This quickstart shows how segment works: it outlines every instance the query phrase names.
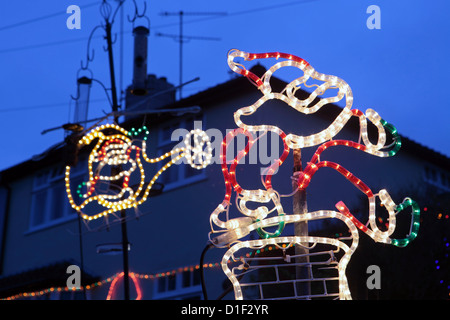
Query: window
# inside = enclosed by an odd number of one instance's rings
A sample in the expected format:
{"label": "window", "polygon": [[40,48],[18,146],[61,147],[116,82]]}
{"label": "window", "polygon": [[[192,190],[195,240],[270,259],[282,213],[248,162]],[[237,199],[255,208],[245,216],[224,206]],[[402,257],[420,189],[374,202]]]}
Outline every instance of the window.
{"label": "window", "polygon": [[[195,128],[199,128],[204,130],[204,119],[202,115],[191,115],[191,116],[179,119],[167,123],[159,128],[158,143],[158,156],[162,155],[181,145],[184,137],[187,133]],[[165,190],[168,190],[198,181],[206,178],[205,169],[200,170],[193,168],[185,162],[184,158],[173,165],[160,176],[161,181],[165,186]],[[159,162],[159,168],[163,166],[166,162]]]}
{"label": "window", "polygon": [[200,269],[194,269],[190,268],[176,273],[174,272],[168,275],[157,278],[157,282],[154,289],[154,294],[153,298],[158,299],[163,299],[180,300],[187,299],[192,300],[197,299],[201,299],[201,286]]}
{"label": "window", "polygon": [[424,174],[424,178],[425,182],[443,191],[450,191],[450,174],[447,173],[439,170],[435,168],[426,166],[425,169]]}
{"label": "window", "polygon": [[183,271],[182,276],[182,287],[184,288],[192,286],[196,286],[201,284],[200,281],[200,269],[196,269],[192,271],[189,270]]}
{"label": "window", "polygon": [[[30,231],[32,231],[67,221],[76,217],[76,212],[71,208],[66,194],[65,185],[65,167],[62,165],[42,171],[35,176],[34,180],[31,205],[30,226]],[[79,169],[75,169],[77,170],[72,172],[72,180],[74,184],[80,184],[83,180],[83,172]]]}

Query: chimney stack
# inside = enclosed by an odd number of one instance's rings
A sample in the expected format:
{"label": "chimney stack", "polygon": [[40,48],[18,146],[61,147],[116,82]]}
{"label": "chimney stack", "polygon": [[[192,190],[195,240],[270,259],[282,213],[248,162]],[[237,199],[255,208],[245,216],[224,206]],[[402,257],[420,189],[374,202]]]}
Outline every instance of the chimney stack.
{"label": "chimney stack", "polygon": [[134,41],[134,58],[133,79],[133,83],[131,91],[132,95],[141,96],[148,94],[147,87],[147,61],[148,41],[149,29],[143,26],[139,26],[133,29]]}
{"label": "chimney stack", "polygon": [[84,126],[87,120],[88,115],[88,111],[90,91],[91,85],[93,80],[84,76],[77,80],[78,92],[78,97],[76,100],[73,122],[80,125]]}

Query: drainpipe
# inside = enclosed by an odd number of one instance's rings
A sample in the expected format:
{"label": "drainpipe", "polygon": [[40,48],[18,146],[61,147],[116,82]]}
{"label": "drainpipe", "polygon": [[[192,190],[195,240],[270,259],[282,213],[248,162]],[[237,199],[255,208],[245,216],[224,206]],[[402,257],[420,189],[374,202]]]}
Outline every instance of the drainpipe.
{"label": "drainpipe", "polygon": [[1,173],[0,174],[0,275],[3,274],[5,247],[7,227],[8,218],[8,214],[10,209],[11,187],[7,183],[3,181]]}

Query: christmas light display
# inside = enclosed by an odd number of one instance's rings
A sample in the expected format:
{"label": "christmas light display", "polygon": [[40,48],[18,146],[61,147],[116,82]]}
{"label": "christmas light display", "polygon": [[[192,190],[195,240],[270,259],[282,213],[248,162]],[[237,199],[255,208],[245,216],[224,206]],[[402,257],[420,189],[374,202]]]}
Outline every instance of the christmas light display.
{"label": "christmas light display", "polygon": [[[45,289],[29,292],[24,292],[0,299],[1,300],[14,300],[28,298],[33,298],[53,293],[68,292],[77,292],[94,290],[107,284],[110,283],[106,300],[113,300],[117,286],[117,282],[123,278],[124,274],[123,272],[119,272],[103,280],[99,281],[84,286],[68,288],[70,287],[52,287]],[[184,272],[197,270],[201,267],[198,265],[192,265],[154,274],[149,274],[130,272],[129,274],[136,288],[136,300],[141,300],[143,295],[142,287],[139,280],[147,280],[152,281],[173,275],[180,274]],[[205,263],[202,268],[219,268],[219,263]]]}
{"label": "christmas light display", "polygon": [[[274,246],[285,249],[295,246],[313,247],[319,244],[328,245],[344,253],[335,267],[338,272],[338,293],[334,294],[326,292],[319,296],[335,296],[341,299],[352,299],[345,272],[351,256],[358,246],[358,232],[363,231],[375,241],[404,247],[418,235],[420,209],[416,202],[406,197],[401,204],[396,204],[387,191],[383,189],[375,193],[360,179],[337,163],[323,160],[323,151],[339,146],[349,147],[379,157],[389,157],[395,155],[401,147],[401,139],[395,127],[385,121],[371,108],[365,112],[352,108],[353,96],[350,86],[343,80],[335,76],[319,73],[306,61],[293,55],[278,52],[255,54],[232,49],[228,55],[228,63],[232,71],[247,77],[264,95],[253,104],[239,109],[234,114],[234,119],[238,128],[229,132],[222,143],[221,154],[222,170],[225,182],[225,195],[223,200],[211,214],[210,218],[211,224],[210,240],[216,247],[229,248],[222,260],[222,269],[233,285],[235,298],[239,300],[244,299],[242,288],[246,284],[241,280],[243,275],[250,270],[248,257],[239,257],[238,252],[242,249],[260,250],[268,246]],[[297,190],[305,190],[318,170],[327,167],[338,172],[366,196],[369,202],[368,223],[359,222],[342,201],[336,204],[337,211],[331,210],[322,210],[300,214],[287,214],[281,203],[281,195],[272,187],[272,177],[286,159],[291,149],[298,149],[320,145],[306,167],[295,177],[298,186]],[[272,99],[281,100],[300,113],[311,114],[316,112],[327,104],[345,100],[345,105],[340,113],[327,128],[319,132],[306,136],[283,132],[282,128],[272,125],[247,125],[242,118],[252,115],[265,103]],[[255,190],[244,189],[236,180],[236,168],[241,159],[247,155],[255,143],[255,135],[270,133],[278,135],[283,142],[283,153],[265,170],[262,180],[263,188]],[[284,236],[285,225],[305,221],[323,220],[325,219],[341,220],[349,228],[350,236],[345,240],[314,236]],[[273,92],[269,81],[275,71],[284,67],[293,67],[302,71],[302,75],[286,85],[281,93]],[[246,69],[244,65],[234,60],[239,59],[249,60],[273,58],[281,60],[268,69],[261,78]],[[396,227],[396,215],[405,210],[411,210],[411,225],[410,232],[404,239],[396,239],[391,237]],[[359,142],[333,139],[344,127],[351,117],[358,117],[360,126]],[[239,135],[245,135],[247,143],[231,162],[227,163],[227,150],[232,140]],[[376,221],[377,197],[389,214],[387,231],[383,231],[378,228]],[[234,190],[235,194],[236,207],[243,216],[230,219],[229,211]],[[378,140],[374,145],[369,139],[368,131],[369,121],[377,128]],[[314,88],[307,98],[302,100],[295,96],[296,91],[302,88]],[[248,240],[242,239],[253,232],[257,234],[259,240]],[[322,97],[330,89],[337,90],[337,95]],[[259,206],[251,209],[247,205],[248,201]],[[238,263],[235,267],[230,267],[230,262]],[[315,298],[312,293],[305,298]],[[393,141],[387,144],[388,137]],[[278,277],[275,282],[282,283]],[[259,282],[259,291],[263,291]],[[308,80],[315,80],[310,85]],[[267,231],[270,227],[274,232]],[[294,297],[299,298],[297,292]]]}
{"label": "christmas light display", "polygon": [[[114,278],[111,284],[106,300],[110,300],[114,297],[113,296],[117,282],[124,277],[124,272],[121,272],[118,276]],[[135,300],[141,300],[142,296],[142,290],[135,274],[133,273],[129,273],[130,277],[132,280],[134,284],[137,296]]]}
{"label": "christmas light display", "polygon": [[[203,169],[211,162],[212,154],[211,144],[206,133],[198,129],[190,131],[184,138],[185,147],[176,148],[156,158],[148,158],[146,151],[146,142],[149,131],[145,126],[137,130],[133,128],[128,131],[114,124],[106,124],[97,127],[81,138],[78,143],[78,149],[96,142],[88,158],[88,167],[89,179],[76,187],[77,198],[72,195],[70,176],[71,166],[66,166],[65,179],[66,189],[70,205],[80,214],[82,218],[88,221],[104,217],[124,209],[136,208],[146,201],[153,186],[160,175],[184,156],[188,164],[197,169]],[[157,163],[170,157],[172,159],[161,167],[148,183],[146,183],[143,162],[152,163]],[[93,210],[101,211],[93,214],[87,212],[87,206],[92,203],[98,204]],[[133,188],[130,184],[133,178],[136,184]],[[146,135],[141,139],[136,139],[141,134]]]}

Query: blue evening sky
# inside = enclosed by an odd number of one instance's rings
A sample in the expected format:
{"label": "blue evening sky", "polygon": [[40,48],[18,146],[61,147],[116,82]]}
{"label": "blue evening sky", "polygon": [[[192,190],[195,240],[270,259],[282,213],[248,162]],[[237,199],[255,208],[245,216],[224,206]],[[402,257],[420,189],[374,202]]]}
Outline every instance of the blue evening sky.
{"label": "blue evening sky", "polygon": [[[167,79],[177,85],[179,80],[179,45],[173,38],[156,36],[157,32],[178,35],[178,15],[164,16],[160,12],[186,12],[183,28],[185,36],[218,38],[218,40],[191,40],[183,45],[183,80],[201,79],[183,88],[183,95],[187,96],[231,79],[226,60],[228,50],[235,48],[250,52],[280,51],[303,57],[319,72],[335,75],[343,79],[351,86],[354,96],[354,107],[364,111],[372,107],[386,120],[395,125],[401,134],[450,157],[450,105],[447,86],[450,73],[450,1],[446,0],[302,0],[298,1],[280,0],[230,0],[224,1],[186,0],[182,1],[148,1],[146,14],[150,21],[149,53],[148,72]],[[74,105],[70,103],[71,95],[75,96],[77,75],[87,75],[86,71],[78,73],[81,61],[86,61],[87,40],[93,28],[102,22],[98,0],[59,0],[25,1],[0,1],[0,133],[0,171],[26,160],[63,140],[63,130],[57,130],[41,135],[43,130],[59,126],[70,121]],[[133,48],[132,25],[127,19],[134,9],[132,0],[127,0],[124,5],[123,46],[120,45],[121,15],[117,15],[113,30],[118,35],[114,48],[117,82],[122,89],[131,84]],[[95,53],[89,68],[95,78],[110,86],[107,58],[102,30],[96,30],[91,46]],[[92,86],[89,118],[95,118],[111,110],[104,92],[98,84]],[[81,29],[69,30],[66,25],[68,5],[81,6]],[[377,5],[381,11],[381,29],[370,30],[365,24],[370,15],[366,11],[370,5]],[[143,8],[143,1],[135,0],[139,8]],[[209,15],[192,15],[192,13],[209,13]],[[114,8],[117,2],[109,1]],[[137,25],[146,21],[138,19]]]}

